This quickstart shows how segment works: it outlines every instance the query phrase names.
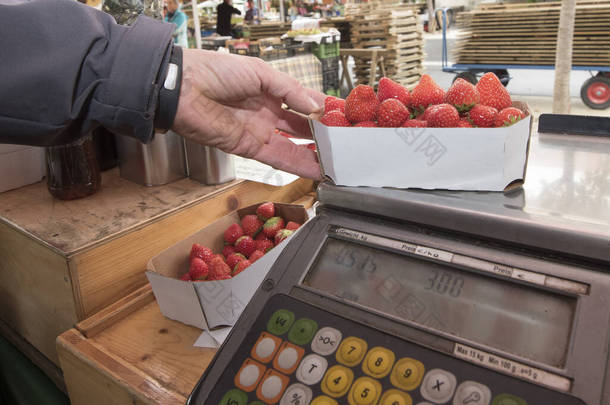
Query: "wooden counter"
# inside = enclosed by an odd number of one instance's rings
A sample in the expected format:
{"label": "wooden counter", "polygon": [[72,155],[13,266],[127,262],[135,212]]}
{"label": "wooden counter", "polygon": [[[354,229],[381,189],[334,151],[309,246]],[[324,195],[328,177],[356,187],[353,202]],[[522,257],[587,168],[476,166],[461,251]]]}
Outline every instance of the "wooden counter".
{"label": "wooden counter", "polygon": [[221,186],[204,186],[190,179],[186,179],[158,187],[145,187],[120,179],[117,169],[103,173],[102,191],[83,200],[61,201],[52,198],[43,182],[0,194],[0,323],[9,327],[54,363],[58,361],[54,341],[59,334],[147,283],[144,273],[146,262],[155,254],[235,209],[262,201],[292,202],[312,190],[314,182],[302,179],[284,187],[276,187],[248,181],[235,181]]}

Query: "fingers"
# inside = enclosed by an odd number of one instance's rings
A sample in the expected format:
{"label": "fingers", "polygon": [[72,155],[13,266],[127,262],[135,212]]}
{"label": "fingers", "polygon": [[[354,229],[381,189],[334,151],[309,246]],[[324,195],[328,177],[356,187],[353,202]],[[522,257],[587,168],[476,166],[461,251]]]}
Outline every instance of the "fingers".
{"label": "fingers", "polygon": [[301,138],[312,139],[312,135],[310,127],[307,119],[301,116],[289,111],[283,110],[279,115],[277,125],[276,123],[277,128],[281,130],[289,133],[297,137]]}
{"label": "fingers", "polygon": [[274,135],[267,144],[263,145],[253,157],[254,159],[272,166],[277,169],[289,172],[299,176],[316,180],[321,180],[322,178],[318,161],[315,153],[305,147],[299,146],[295,144],[286,138],[280,135]]}

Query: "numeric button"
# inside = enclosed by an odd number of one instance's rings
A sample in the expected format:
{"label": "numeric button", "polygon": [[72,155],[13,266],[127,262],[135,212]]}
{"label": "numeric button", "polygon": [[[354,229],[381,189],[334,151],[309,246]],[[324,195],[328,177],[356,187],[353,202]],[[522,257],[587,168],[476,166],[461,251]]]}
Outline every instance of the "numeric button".
{"label": "numeric button", "polygon": [[335,352],[339,346],[342,336],[341,332],[334,328],[328,327],[324,327],[319,330],[314,337],[311,346],[314,352],[324,356],[327,356]]}
{"label": "numeric button", "polygon": [[359,338],[355,337],[348,337],[342,341],[336,353],[336,358],[338,363],[342,364],[349,367],[353,367],[357,365],[361,362],[365,355],[368,347],[367,343],[363,340]]}
{"label": "numeric button", "polygon": [[395,356],[393,352],[383,347],[373,347],[367,354],[363,362],[362,368],[364,373],[375,378],[383,378],[390,372],[395,359]]}
{"label": "numeric button", "polygon": [[456,387],[456,377],[451,373],[441,369],[432,369],[424,377],[420,390],[422,397],[427,400],[436,404],[442,404],[448,401],[452,397]]}
{"label": "numeric button", "polygon": [[403,392],[396,389],[390,389],[383,394],[380,400],[379,405],[412,405],[412,400],[409,394]]}
{"label": "numeric button", "polygon": [[312,385],[318,383],[323,377],[328,365],[328,361],[325,358],[315,354],[311,354],[304,357],[296,372],[296,378],[301,382],[308,385]]}
{"label": "numeric button", "polygon": [[395,387],[405,391],[410,391],[418,387],[423,377],[425,370],[424,364],[412,358],[403,358],[397,361],[390,376],[390,381]]}
{"label": "numeric button", "polygon": [[380,383],[378,381],[368,377],[360,377],[353,384],[348,395],[348,401],[350,405],[371,405],[376,403],[380,396],[382,388]]}
{"label": "numeric button", "polygon": [[323,395],[316,397],[311,403],[311,405],[338,405],[337,401],[327,396]]}
{"label": "numeric button", "polygon": [[345,395],[349,389],[354,377],[352,370],[339,365],[335,365],[328,370],[321,385],[321,388],[324,393],[332,397],[337,398]]}
{"label": "numeric button", "polygon": [[491,391],[487,386],[473,381],[463,381],[457,388],[453,401],[453,405],[489,405],[491,398]]}

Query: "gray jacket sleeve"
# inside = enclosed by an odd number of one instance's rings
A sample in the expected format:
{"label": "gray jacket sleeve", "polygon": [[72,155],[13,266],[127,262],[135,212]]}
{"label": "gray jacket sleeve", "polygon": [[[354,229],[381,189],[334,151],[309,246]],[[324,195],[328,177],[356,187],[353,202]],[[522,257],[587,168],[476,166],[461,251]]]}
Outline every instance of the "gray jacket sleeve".
{"label": "gray jacket sleeve", "polygon": [[153,122],[159,92],[161,72],[165,72],[173,44],[171,38],[173,25],[140,16],[132,27],[117,25],[109,15],[71,0],[0,0],[0,143],[9,143],[44,146],[66,143],[74,140],[100,125],[116,133],[135,137],[147,143],[154,133]]}

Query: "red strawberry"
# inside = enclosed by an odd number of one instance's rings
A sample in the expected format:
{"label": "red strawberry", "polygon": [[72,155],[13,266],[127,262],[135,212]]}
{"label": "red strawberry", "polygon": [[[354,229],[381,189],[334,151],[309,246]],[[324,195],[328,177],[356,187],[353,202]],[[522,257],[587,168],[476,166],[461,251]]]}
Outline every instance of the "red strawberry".
{"label": "red strawberry", "polygon": [[466,128],[472,128],[472,124],[466,119],[461,118],[459,122],[458,121],[457,127]]}
{"label": "red strawberry", "polygon": [[379,80],[377,95],[380,103],[387,99],[393,98],[399,100],[404,106],[408,107],[410,106],[411,98],[409,91],[404,87],[398,83],[386,77],[384,77]]}
{"label": "red strawberry", "polygon": [[229,276],[229,279],[231,274],[231,270],[227,263],[223,260],[221,256],[217,255],[210,261],[209,268],[209,273],[208,280],[219,280],[226,279],[222,276]]}
{"label": "red strawberry", "polygon": [[330,111],[337,110],[338,110],[344,113],[345,111],[345,100],[343,99],[332,96],[330,96],[325,98],[324,105],[324,111],[325,113]]}
{"label": "red strawberry", "polygon": [[225,258],[228,258],[231,254],[235,253],[235,249],[234,246],[230,245],[225,245],[223,249],[222,253]]}
{"label": "red strawberry", "polygon": [[256,243],[256,249],[266,253],[270,250],[275,246],[273,241],[269,239],[265,239],[263,240],[259,240],[255,241]]}
{"label": "red strawberry", "polygon": [[263,233],[265,232],[261,232],[253,239],[256,241],[265,240],[269,240],[269,238]]}
{"label": "red strawberry", "polygon": [[267,202],[262,204],[258,206],[256,212],[258,216],[258,217],[261,221],[265,221],[274,216],[275,214],[275,207],[273,203],[271,202]]}
{"label": "red strawberry", "polygon": [[501,110],[496,117],[494,126],[497,127],[505,126],[509,126],[519,121],[525,117],[525,114],[520,110],[514,107],[509,107]]}
{"label": "red strawberry", "polygon": [[377,115],[377,111],[379,106],[379,102],[373,88],[367,85],[357,85],[350,93],[346,99],[345,116],[350,122],[355,123],[366,121],[374,121]]}
{"label": "red strawberry", "polygon": [[378,114],[378,125],[381,127],[400,127],[403,122],[409,118],[410,112],[407,107],[397,99],[389,98],[382,102],[379,107]]}
{"label": "red strawberry", "polygon": [[180,277],[180,280],[185,281],[192,281],[190,274],[188,272],[184,274]]}
{"label": "red strawberry", "polygon": [[255,250],[249,257],[248,260],[252,263],[264,256],[264,252],[259,250]]}
{"label": "red strawberry", "polygon": [[478,127],[493,127],[497,116],[498,112],[494,107],[486,106],[478,104],[473,107],[468,113],[468,117],[470,122],[474,125]]}
{"label": "red strawberry", "polygon": [[283,241],[293,233],[295,231],[292,231],[287,229],[283,229],[279,231],[276,233],[274,240],[276,246]]}
{"label": "red strawberry", "polygon": [[240,225],[236,223],[234,223],[228,227],[224,234],[224,240],[226,244],[228,244],[233,245],[239,237],[243,236],[244,232]]}
{"label": "red strawberry", "polygon": [[458,77],[448,90],[445,96],[445,102],[452,105],[461,113],[465,112],[471,109],[474,105],[479,103],[480,97],[476,87],[471,83]]}
{"label": "red strawberry", "polygon": [[415,119],[409,119],[411,120],[406,120],[402,125],[402,127],[408,127],[423,128],[428,127],[428,122],[423,120]]}
{"label": "red strawberry", "polygon": [[263,222],[259,219],[257,215],[250,214],[252,215],[245,215],[241,220],[241,224],[244,234],[252,237],[253,238],[262,230]]}
{"label": "red strawberry", "polygon": [[218,275],[208,277],[208,281],[217,281],[231,279],[231,275],[229,274],[216,274]]}
{"label": "red strawberry", "polygon": [[294,231],[298,229],[301,225],[293,221],[290,221],[286,224],[285,229],[286,229]]}
{"label": "red strawberry", "polygon": [[189,259],[191,261],[196,257],[201,259],[205,262],[207,263],[213,256],[213,251],[207,247],[196,243],[192,245],[192,246]]}
{"label": "red strawberry", "polygon": [[377,124],[373,121],[362,121],[364,122],[360,122],[352,126],[355,127],[377,127]]}
{"label": "red strawberry", "polygon": [[432,78],[425,73],[411,93],[411,105],[415,110],[424,111],[427,107],[431,105],[443,103],[445,95],[444,90],[436,84]]}
{"label": "red strawberry", "polygon": [[350,122],[349,122],[344,113],[338,110],[334,110],[327,112],[320,118],[320,122],[325,125],[331,127],[347,127],[351,126]]}
{"label": "red strawberry", "polygon": [[315,142],[311,143],[310,143],[306,145],[306,148],[315,152],[316,150],[316,146]]}
{"label": "red strawberry", "polygon": [[280,217],[273,217],[266,221],[263,227],[263,232],[266,236],[270,238],[274,238],[276,233],[281,229],[283,229],[285,225],[284,219]]}
{"label": "red strawberry", "polygon": [[431,127],[436,127],[449,128],[456,127],[460,119],[459,114],[456,108],[449,104],[440,104],[435,106],[434,106],[428,114],[426,119],[428,123]]}
{"label": "red strawberry", "polygon": [[232,276],[235,276],[240,273],[252,264],[251,263],[249,260],[244,260],[239,262],[234,266],[232,273]]}
{"label": "red strawberry", "polygon": [[247,257],[255,250],[256,250],[256,246],[255,242],[251,237],[246,235],[239,238],[236,242],[235,247],[237,252],[242,254]]}
{"label": "red strawberry", "polygon": [[239,261],[246,260],[246,258],[243,254],[237,253],[235,253],[226,258],[228,259],[226,261],[227,264],[231,269],[235,267],[235,266]]}
{"label": "red strawberry", "polygon": [[512,105],[512,101],[510,95],[507,90],[502,84],[496,75],[492,72],[488,72],[483,75],[476,85],[476,88],[480,96],[480,104],[487,106],[493,107],[499,111]]}
{"label": "red strawberry", "polygon": [[189,273],[191,280],[205,280],[208,276],[209,272],[209,268],[207,264],[201,259],[196,257],[191,261],[189,269]]}
{"label": "red strawberry", "polygon": [[428,107],[427,107],[419,119],[423,120],[429,123],[428,121],[433,111],[439,105],[432,105]]}

